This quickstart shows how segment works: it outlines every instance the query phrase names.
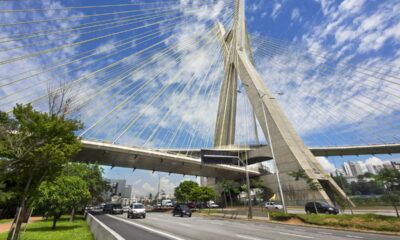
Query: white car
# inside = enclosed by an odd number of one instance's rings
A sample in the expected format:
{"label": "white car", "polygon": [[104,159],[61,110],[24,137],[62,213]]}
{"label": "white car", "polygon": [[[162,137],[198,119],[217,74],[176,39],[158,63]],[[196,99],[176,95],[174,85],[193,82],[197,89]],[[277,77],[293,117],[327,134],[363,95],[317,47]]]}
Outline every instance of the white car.
{"label": "white car", "polygon": [[127,215],[128,218],[145,218],[146,216],[146,211],[144,205],[140,203],[135,203],[130,205],[130,208]]}
{"label": "white car", "polygon": [[219,205],[217,204],[213,201],[208,201],[207,203],[207,207],[210,208],[219,208]]}
{"label": "white car", "polygon": [[282,210],[283,208],[283,206],[275,203],[276,202],[266,202],[265,204],[265,208],[270,209]]}

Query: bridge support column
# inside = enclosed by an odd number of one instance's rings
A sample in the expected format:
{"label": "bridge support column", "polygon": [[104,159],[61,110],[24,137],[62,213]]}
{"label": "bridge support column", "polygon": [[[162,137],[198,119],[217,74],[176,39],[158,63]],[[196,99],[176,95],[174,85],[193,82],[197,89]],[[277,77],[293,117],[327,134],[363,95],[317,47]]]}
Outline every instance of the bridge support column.
{"label": "bridge support column", "polygon": [[[236,92],[237,78],[239,77],[244,86],[256,117],[261,127],[266,140],[270,137],[275,155],[275,159],[281,178],[283,193],[286,200],[295,204],[305,204],[300,201],[325,201],[332,204],[333,196],[337,196],[348,201],[352,204],[345,194],[329,175],[325,171],[315,158],[311,152],[294,129],[274,98],[272,96],[265,85],[253,64],[252,57],[245,19],[245,0],[237,0],[236,5],[236,12],[234,24],[231,31],[227,33],[224,28],[219,22],[217,25],[217,36],[219,39],[224,56],[225,64],[224,80],[222,84],[214,141],[214,147],[230,145],[234,143],[235,127],[236,101]],[[324,189],[312,190],[305,180],[295,181],[288,173],[299,170],[304,170],[308,177],[322,185]],[[276,185],[275,181],[269,176],[265,177],[266,182]],[[267,129],[268,122],[269,133]]]}

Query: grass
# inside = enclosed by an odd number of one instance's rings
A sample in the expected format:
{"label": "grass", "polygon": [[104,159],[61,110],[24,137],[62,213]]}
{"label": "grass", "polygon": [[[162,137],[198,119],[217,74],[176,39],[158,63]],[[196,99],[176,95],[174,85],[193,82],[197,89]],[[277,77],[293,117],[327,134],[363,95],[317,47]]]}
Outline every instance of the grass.
{"label": "grass", "polygon": [[[25,234],[23,232],[21,235],[21,239],[23,240],[27,239],[31,240],[62,240],[66,239],[85,240],[95,240],[83,216],[77,216],[74,222],[69,222],[69,216],[62,216],[60,220],[57,223],[56,229],[54,230],[51,229],[52,225],[52,219],[45,220],[41,221],[33,222],[29,224]],[[0,235],[0,239],[6,239],[8,233],[6,232],[1,234]]]}
{"label": "grass", "polygon": [[386,216],[371,214],[364,214],[350,215],[344,214],[340,215],[314,214],[288,214],[277,212],[271,214],[271,219],[278,221],[286,221],[292,218],[296,218],[299,219],[305,223],[323,226],[329,226],[360,229],[368,230],[381,231],[400,232],[400,218],[390,216]]}
{"label": "grass", "polygon": [[219,210],[211,209],[198,209],[194,212],[199,213],[220,213],[220,212]]}
{"label": "grass", "polygon": [[0,224],[1,224],[13,221],[13,219],[0,219]]}

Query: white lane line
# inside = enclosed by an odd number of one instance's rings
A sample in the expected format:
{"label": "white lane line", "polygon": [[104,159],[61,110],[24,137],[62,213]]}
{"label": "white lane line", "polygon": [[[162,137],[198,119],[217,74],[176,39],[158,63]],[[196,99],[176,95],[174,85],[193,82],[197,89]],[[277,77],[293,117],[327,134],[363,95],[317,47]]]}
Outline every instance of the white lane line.
{"label": "white lane line", "polygon": [[160,231],[150,227],[145,226],[141,224],[135,223],[137,222],[130,221],[117,217],[108,214],[106,215],[112,218],[116,219],[135,226],[146,230],[152,232],[153,232],[166,237],[177,240],[183,240],[185,239],[181,238],[178,237],[165,232]]}
{"label": "white lane line", "polygon": [[333,233],[325,232],[316,232],[322,234],[331,235]]}
{"label": "white lane line", "polygon": [[262,239],[254,237],[246,235],[236,234],[236,236],[242,239],[257,240],[268,240],[265,238]]}
{"label": "white lane line", "polygon": [[177,223],[180,225],[188,227],[192,227],[192,225],[183,223]]}
{"label": "white lane line", "polygon": [[302,235],[295,234],[283,232],[277,232],[282,235],[294,236],[302,238],[314,239],[314,237]]}
{"label": "white lane line", "polygon": [[211,222],[211,224],[218,225],[226,225],[224,223],[216,222]]}
{"label": "white lane line", "polygon": [[346,235],[346,237],[353,238],[361,239],[364,238],[364,237],[352,235]]}
{"label": "white lane line", "polygon": [[125,240],[125,238],[124,238],[117,233],[113,230],[98,219],[91,214],[89,212],[89,214],[92,218],[93,219],[106,230],[118,240]]}
{"label": "white lane line", "polygon": [[301,229],[296,228],[295,230],[299,231],[306,232],[306,231],[307,230]]}

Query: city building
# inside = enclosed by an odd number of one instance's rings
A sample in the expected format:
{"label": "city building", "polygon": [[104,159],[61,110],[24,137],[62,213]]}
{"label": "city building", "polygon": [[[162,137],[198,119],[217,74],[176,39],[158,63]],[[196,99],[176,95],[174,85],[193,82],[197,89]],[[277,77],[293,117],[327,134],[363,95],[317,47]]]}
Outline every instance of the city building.
{"label": "city building", "polygon": [[345,175],[350,177],[353,176],[349,163],[345,162],[341,165],[343,166],[343,170],[345,173]]}
{"label": "city building", "polygon": [[360,163],[356,162],[349,161],[349,165],[351,170],[352,176],[358,177],[357,176],[365,174],[364,173],[364,171],[363,171]]}

